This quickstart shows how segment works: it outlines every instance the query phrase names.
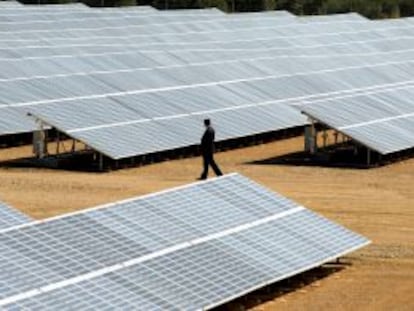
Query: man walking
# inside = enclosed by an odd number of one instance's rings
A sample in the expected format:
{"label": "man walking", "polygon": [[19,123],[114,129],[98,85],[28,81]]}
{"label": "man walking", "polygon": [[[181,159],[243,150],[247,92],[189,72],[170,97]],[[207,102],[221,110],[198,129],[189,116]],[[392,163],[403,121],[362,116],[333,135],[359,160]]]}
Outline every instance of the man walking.
{"label": "man walking", "polygon": [[217,176],[221,176],[222,174],[221,170],[217,165],[214,160],[213,154],[215,150],[214,146],[215,132],[213,128],[209,119],[205,119],[204,124],[206,128],[201,140],[201,148],[203,159],[203,171],[199,179],[203,180],[207,178],[209,165],[211,166]]}

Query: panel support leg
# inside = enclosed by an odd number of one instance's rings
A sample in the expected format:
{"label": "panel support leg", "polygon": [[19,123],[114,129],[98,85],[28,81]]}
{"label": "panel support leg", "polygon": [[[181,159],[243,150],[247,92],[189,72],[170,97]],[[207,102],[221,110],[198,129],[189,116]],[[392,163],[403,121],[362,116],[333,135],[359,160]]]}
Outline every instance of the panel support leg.
{"label": "panel support leg", "polygon": [[56,154],[59,155],[60,153],[60,135],[58,131],[56,134]]}
{"label": "panel support leg", "polygon": [[327,145],[328,134],[327,133],[325,128],[323,131],[323,137],[322,135],[323,139],[323,148],[325,149]]}
{"label": "panel support leg", "polygon": [[102,171],[103,171],[104,163],[104,159],[103,154],[99,153],[98,159],[99,163],[99,170]]}
{"label": "panel support leg", "polygon": [[38,127],[38,128],[33,134],[33,152],[37,158],[41,159],[48,155],[47,147],[47,135],[45,129],[45,125],[43,121],[39,119],[36,119],[36,123]]}
{"label": "panel support leg", "polygon": [[315,126],[315,122],[316,121],[312,120],[311,130],[313,141],[312,148],[312,152],[310,153],[315,154],[318,150],[318,135],[317,130]]}
{"label": "panel support leg", "polygon": [[310,125],[305,127],[305,151],[308,152],[312,155],[316,153],[317,149],[317,134],[314,120],[310,118]]}

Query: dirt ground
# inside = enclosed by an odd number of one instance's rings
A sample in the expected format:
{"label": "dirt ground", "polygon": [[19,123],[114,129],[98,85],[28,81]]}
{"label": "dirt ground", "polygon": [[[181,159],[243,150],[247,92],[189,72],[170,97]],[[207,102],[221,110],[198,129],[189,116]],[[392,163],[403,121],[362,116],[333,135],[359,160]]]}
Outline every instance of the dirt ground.
{"label": "dirt ground", "polygon": [[[414,310],[414,158],[385,166],[366,170],[314,167],[252,164],[253,161],[267,160],[280,155],[302,150],[303,138],[298,137],[291,139],[220,153],[216,157],[224,172],[239,172],[268,187],[339,223],[370,238],[373,243],[343,259],[343,265],[317,269],[286,282],[282,282],[223,306],[223,310],[375,310]],[[198,158],[188,158],[106,173],[88,173],[42,169],[0,168],[0,199],[35,218],[39,219],[188,183],[194,181],[200,172],[202,161]],[[30,156],[30,146],[7,149],[0,149],[0,161],[21,157]]]}

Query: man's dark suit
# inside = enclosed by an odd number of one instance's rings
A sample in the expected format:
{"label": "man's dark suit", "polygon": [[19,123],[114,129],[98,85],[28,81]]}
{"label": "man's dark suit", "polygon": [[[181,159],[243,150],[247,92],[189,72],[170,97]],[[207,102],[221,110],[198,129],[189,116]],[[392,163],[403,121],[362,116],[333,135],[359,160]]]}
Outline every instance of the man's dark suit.
{"label": "man's dark suit", "polygon": [[203,167],[204,169],[200,178],[201,179],[206,179],[208,174],[208,170],[209,164],[213,169],[214,171],[217,176],[221,176],[222,172],[221,171],[217,165],[214,160],[213,154],[215,150],[214,145],[215,133],[214,129],[210,126],[208,126],[201,140],[201,148],[203,159]]}

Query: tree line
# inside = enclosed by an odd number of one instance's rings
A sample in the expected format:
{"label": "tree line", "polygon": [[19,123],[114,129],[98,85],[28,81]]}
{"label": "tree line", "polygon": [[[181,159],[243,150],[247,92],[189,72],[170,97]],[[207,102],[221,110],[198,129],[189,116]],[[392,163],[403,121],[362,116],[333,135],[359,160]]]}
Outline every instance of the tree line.
{"label": "tree line", "polygon": [[[159,9],[170,9],[201,8],[216,7],[226,12],[245,12],[269,10],[287,10],[297,15],[332,14],[336,13],[357,12],[369,18],[388,18],[410,16],[414,16],[414,0],[83,0],[84,3],[91,6],[106,6],[139,5],[151,5]],[[39,3],[58,3],[73,2],[70,0],[24,0],[21,2],[30,4]]]}

